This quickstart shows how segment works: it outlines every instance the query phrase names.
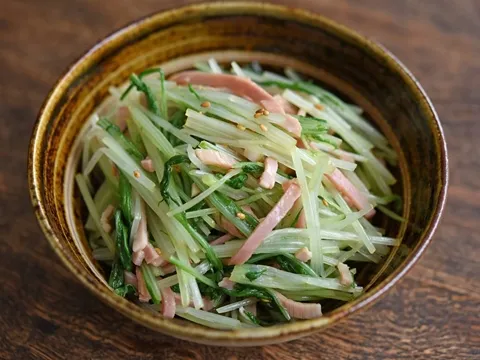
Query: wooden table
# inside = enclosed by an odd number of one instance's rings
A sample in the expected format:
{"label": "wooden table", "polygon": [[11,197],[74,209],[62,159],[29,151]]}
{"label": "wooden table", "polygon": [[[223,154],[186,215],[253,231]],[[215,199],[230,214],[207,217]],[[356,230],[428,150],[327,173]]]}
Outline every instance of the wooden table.
{"label": "wooden table", "polygon": [[446,133],[450,155],[451,182],[448,204],[440,227],[425,255],[404,280],[368,311],[356,315],[323,333],[282,345],[245,349],[216,348],[184,342],[150,331],[134,323],[103,304],[80,285],[54,255],[37,225],[29,201],[26,176],[26,151],[35,116],[50,87],[66,66],[105,35],[133,20],[151,12],[194,1],[170,0],[101,1],[91,0],[3,0],[0,13],[0,70],[0,139],[1,159],[0,182],[0,226],[2,237],[0,246],[0,359],[7,359],[269,359],[467,359],[480,358],[480,231],[480,119],[480,0],[474,0],[387,0],[302,0],[277,2],[311,9],[356,29],[383,44],[397,55],[414,73],[426,89],[438,111]]}

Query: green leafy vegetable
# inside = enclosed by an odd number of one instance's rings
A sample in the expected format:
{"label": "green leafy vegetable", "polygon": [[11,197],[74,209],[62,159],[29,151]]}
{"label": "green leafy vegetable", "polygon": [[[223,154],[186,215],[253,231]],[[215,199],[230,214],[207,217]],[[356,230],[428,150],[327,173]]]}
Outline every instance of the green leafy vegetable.
{"label": "green leafy vegetable", "polygon": [[[245,184],[249,176],[245,173],[240,173],[231,178],[232,179],[227,180],[225,184],[235,189],[241,189]],[[224,176],[221,174],[216,174],[217,179],[220,179]]]}
{"label": "green leafy vegetable", "polygon": [[161,300],[161,296],[160,291],[157,284],[156,279],[149,265],[144,262],[141,266],[141,272],[147,289],[151,297],[154,304],[159,304]]}
{"label": "green leafy vegetable", "polygon": [[110,287],[112,287],[114,290],[123,286],[124,284],[124,269],[121,262],[117,256],[113,263],[108,282]]}
{"label": "green leafy vegetable", "polygon": [[191,84],[188,84],[188,88],[191,93],[199,100],[201,101],[202,100],[200,96],[196,90],[195,90]]}
{"label": "green leafy vegetable", "polygon": [[249,174],[254,175],[252,176],[257,177],[261,176],[264,170],[264,166],[262,163],[252,162],[245,162],[241,163],[237,163],[235,167],[241,166],[243,172]]}
{"label": "green leafy vegetable", "polygon": [[127,178],[122,171],[119,171],[119,201],[120,209],[122,212],[124,218],[129,226],[130,226],[133,220],[132,211],[132,188],[130,183]]}
{"label": "green leafy vegetable", "polygon": [[287,253],[283,253],[277,256],[276,259],[282,270],[288,271],[294,273],[318,277],[318,276],[313,269],[305,263],[299,260],[291,254]]}
{"label": "green leafy vegetable", "polygon": [[273,304],[287,321],[290,321],[291,318],[287,311],[280,302],[274,293],[274,292],[266,288],[261,288],[253,286],[240,284],[236,284],[234,289],[230,290],[223,288],[221,288],[223,292],[230,296],[233,296],[238,298],[253,297],[260,299],[265,302],[269,302]]}
{"label": "green leafy vegetable", "polygon": [[170,196],[169,191],[169,187],[172,174],[173,166],[178,165],[184,163],[190,163],[188,156],[184,155],[177,155],[172,157],[165,163],[164,168],[164,174],[162,180],[160,184],[160,191],[163,198],[168,203],[172,202],[179,206],[180,204],[174,199]]}
{"label": "green leafy vegetable", "polygon": [[[130,77],[131,83],[121,96],[119,100],[123,100],[134,87],[139,91],[144,93],[146,97],[148,106],[151,111],[157,116],[161,116],[165,119],[167,119],[167,101],[165,85],[165,74],[161,68],[151,68],[153,69],[148,69],[142,72],[138,75],[132,74]],[[160,77],[161,85],[161,95],[162,101],[161,106],[159,106],[152,91],[142,80],[143,77],[154,73],[159,73]]]}
{"label": "green leafy vegetable", "polygon": [[260,322],[258,318],[252,313],[246,310],[245,309],[244,313],[248,318],[251,322],[257,325],[260,325]]}
{"label": "green leafy vegetable", "polygon": [[116,250],[118,254],[120,260],[124,269],[131,271],[132,269],[132,257],[131,250],[129,244],[129,232],[123,222],[122,218],[122,214],[121,210],[117,210],[115,213],[116,242]]}
{"label": "green leafy vegetable", "polygon": [[204,250],[207,258],[215,269],[222,270],[223,268],[223,264],[204,236],[200,234],[195,225],[188,221],[184,212],[175,215],[175,218],[179,221],[195,240]]}
{"label": "green leafy vegetable", "polygon": [[125,285],[115,289],[114,290],[115,293],[120,296],[125,297],[128,295],[132,295],[136,293],[136,289],[133,285],[129,284],[125,284]]}
{"label": "green leafy vegetable", "polygon": [[[258,220],[250,214],[248,212],[244,212],[233,200],[223,194],[215,192],[207,198],[207,203],[214,207],[244,235],[247,236],[251,234],[258,224]],[[239,219],[236,215],[240,212],[244,213],[246,219]],[[198,182],[195,183],[201,188]]]}
{"label": "green leafy vegetable", "polygon": [[308,138],[317,140],[322,141],[323,137],[322,134],[326,134],[329,129],[327,122],[325,120],[312,117],[296,116],[300,123],[302,127],[302,135]]}
{"label": "green leafy vegetable", "polygon": [[141,153],[131,140],[124,136],[119,127],[113,124],[105,118],[101,118],[97,123],[97,125],[104,129],[108,133],[126,150],[128,154],[135,158],[139,162],[145,158],[144,154]]}
{"label": "green leafy vegetable", "polygon": [[264,273],[265,273],[266,269],[262,269],[264,270],[256,271],[249,271],[244,275],[251,281],[253,281],[257,279]]}

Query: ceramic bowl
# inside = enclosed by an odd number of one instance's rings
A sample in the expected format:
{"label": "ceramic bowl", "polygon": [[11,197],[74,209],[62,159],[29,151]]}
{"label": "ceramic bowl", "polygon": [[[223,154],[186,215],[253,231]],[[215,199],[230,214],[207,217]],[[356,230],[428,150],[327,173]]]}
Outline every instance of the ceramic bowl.
{"label": "ceramic bowl", "polygon": [[[440,124],[432,105],[420,85],[406,68],[386,49],[349,29],[320,16],[301,10],[266,4],[236,2],[195,5],[152,15],[133,23],[102,40],[70,67],[54,86],[41,109],[32,135],[29,152],[29,180],[31,199],[39,222],[49,242],[58,256],[77,279],[104,302],[130,318],[150,328],[169,335],[195,342],[228,346],[248,346],[282,342],[314,333],[369,306],[402,278],[425,250],[439,221],[445,201],[448,177],[446,145]],[[403,237],[402,246],[394,249],[383,264],[367,266],[361,270],[360,281],[367,291],[354,301],[332,309],[320,318],[253,330],[225,331],[209,329],[178,319],[169,320],[145,310],[111,292],[92,258],[81,226],[83,216],[73,181],[80,152],[78,138],[88,117],[107,95],[109,86],[123,84],[131,73],[159,64],[169,73],[189,68],[195,62],[213,56],[222,61],[245,62],[255,60],[275,68],[290,66],[333,89],[340,95],[364,108],[368,116],[389,139],[399,155],[397,191],[404,196],[403,216],[408,220],[403,224],[383,222],[389,235]]]}

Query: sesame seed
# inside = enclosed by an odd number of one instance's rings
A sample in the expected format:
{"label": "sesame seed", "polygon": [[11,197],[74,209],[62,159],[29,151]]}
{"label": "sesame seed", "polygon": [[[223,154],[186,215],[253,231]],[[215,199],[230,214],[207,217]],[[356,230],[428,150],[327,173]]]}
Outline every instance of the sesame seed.
{"label": "sesame seed", "polygon": [[133,172],[134,177],[136,178],[140,178],[140,172],[136,170]]}
{"label": "sesame seed", "polygon": [[320,110],[324,110],[324,106],[320,104],[316,104],[315,107],[316,109]]}
{"label": "sesame seed", "polygon": [[268,110],[264,109],[263,110],[263,115],[268,116],[270,114]]}
{"label": "sesame seed", "polygon": [[209,106],[211,105],[209,101],[205,101],[200,105],[205,108],[211,107]]}
{"label": "sesame seed", "polygon": [[238,212],[236,215],[239,219],[244,220],[246,217],[244,213]]}
{"label": "sesame seed", "polygon": [[244,131],[246,130],[246,127],[240,124],[237,124],[236,126],[239,130]]}
{"label": "sesame seed", "polygon": [[254,114],[254,118],[258,118],[263,115],[262,114],[262,113],[257,112]]}
{"label": "sesame seed", "polygon": [[154,248],[157,254],[161,256],[162,254],[161,250],[158,248],[156,247]]}
{"label": "sesame seed", "polygon": [[268,130],[268,128],[263,124],[261,124],[260,127],[261,130],[265,132],[269,131]]}
{"label": "sesame seed", "polygon": [[327,207],[329,206],[328,202],[324,199],[322,199],[322,203]]}

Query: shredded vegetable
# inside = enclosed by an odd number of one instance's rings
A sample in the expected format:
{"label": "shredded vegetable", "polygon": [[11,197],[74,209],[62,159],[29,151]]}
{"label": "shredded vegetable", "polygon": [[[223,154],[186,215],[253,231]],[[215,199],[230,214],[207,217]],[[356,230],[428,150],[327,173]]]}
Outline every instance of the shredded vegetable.
{"label": "shredded vegetable", "polygon": [[362,284],[356,284],[355,275],[365,263],[380,263],[401,240],[375,224],[381,215],[402,223],[402,200],[391,187],[397,180],[391,171],[398,158],[384,135],[364,117],[363,110],[311,81],[291,68],[284,69],[285,75],[264,69],[257,61],[250,64],[219,64],[214,58],[194,66],[200,71],[187,71],[172,75],[167,81],[162,68],[152,68],[130,76],[130,83],[123,87],[110,89],[108,115],[91,114],[92,124],[83,139],[79,173],[75,178],[86,209],[85,228],[94,259],[104,263],[109,285],[117,295],[148,304],[141,305],[170,318],[176,316],[209,327],[225,330],[241,330],[321,316],[325,300],[350,301],[362,294]]}

